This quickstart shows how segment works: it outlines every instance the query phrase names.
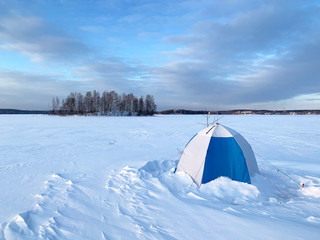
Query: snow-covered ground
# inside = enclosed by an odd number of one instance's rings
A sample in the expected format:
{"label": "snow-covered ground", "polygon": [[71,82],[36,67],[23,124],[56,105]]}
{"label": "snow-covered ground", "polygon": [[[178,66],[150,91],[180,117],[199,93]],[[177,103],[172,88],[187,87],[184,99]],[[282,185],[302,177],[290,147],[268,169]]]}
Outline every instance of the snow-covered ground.
{"label": "snow-covered ground", "polygon": [[[0,239],[320,239],[320,116],[226,116],[221,119],[221,123],[241,133],[254,148],[261,173],[252,179],[253,185],[232,181],[226,178],[220,178],[198,188],[187,175],[173,172],[179,158],[177,148],[182,149],[191,137],[203,127],[198,122],[205,123],[204,116],[107,117],[59,117],[35,115],[0,115]],[[290,177],[282,175],[274,165]],[[303,189],[296,182],[306,184]]]}

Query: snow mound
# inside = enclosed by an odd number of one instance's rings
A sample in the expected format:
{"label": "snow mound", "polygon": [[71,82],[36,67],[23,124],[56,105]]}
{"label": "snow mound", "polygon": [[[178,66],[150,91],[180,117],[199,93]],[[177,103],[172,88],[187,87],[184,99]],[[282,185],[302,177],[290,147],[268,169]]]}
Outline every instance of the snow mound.
{"label": "snow mound", "polygon": [[[199,188],[195,185],[190,177],[182,172],[174,173],[177,162],[166,160],[164,161],[151,161],[147,163],[142,167],[138,169],[126,166],[121,170],[108,178],[106,185],[108,199],[106,201],[109,207],[114,213],[114,217],[119,218],[121,215],[121,222],[123,226],[119,226],[115,231],[122,235],[130,229],[131,233],[138,238],[147,239],[172,238],[171,234],[165,231],[165,219],[161,225],[161,218],[176,213],[177,215],[181,211],[193,211],[195,207],[203,208],[209,208],[216,207],[220,204],[222,209],[231,203],[238,205],[257,204],[259,201],[259,190],[254,186],[249,184],[233,181],[227,178],[222,177],[202,186]],[[153,217],[156,212],[162,212],[157,220]]]}
{"label": "snow mound", "polygon": [[199,191],[204,198],[209,200],[213,198],[223,201],[235,204],[244,204],[257,201],[260,193],[256,186],[250,184],[234,181],[225,177],[221,177],[217,179],[201,186]]}
{"label": "snow mound", "polygon": [[137,171],[141,179],[151,180],[151,177],[157,178],[162,185],[167,188],[171,193],[177,197],[188,197],[200,199],[210,201],[219,201],[233,203],[242,202],[255,201],[259,195],[259,190],[255,186],[241,182],[233,181],[226,177],[222,177],[203,185],[199,188],[195,185],[190,177],[183,172],[174,172],[177,162],[175,161],[165,161],[161,162],[157,161],[151,161]]}
{"label": "snow mound", "polygon": [[195,185],[190,177],[183,172],[174,172],[177,162],[175,161],[166,160],[164,161],[152,161],[148,162],[142,167],[138,169],[131,168],[127,166],[119,172],[116,176],[112,176],[107,183],[106,188],[120,194],[127,190],[131,190],[137,188],[143,191],[143,189],[148,189],[148,194],[153,194],[158,191],[170,192],[174,196],[178,198],[186,198],[195,199],[212,202],[212,201],[236,204],[243,204],[251,202],[255,202],[258,200],[260,193],[256,186],[249,184],[230,180],[229,178],[221,177],[206,184],[204,184],[199,188]]}
{"label": "snow mound", "polygon": [[[307,184],[303,190],[295,183],[289,181],[277,173],[263,170],[263,175],[256,175],[252,180],[252,184],[233,181],[225,177],[218,178],[198,188],[187,174],[180,172],[173,173],[178,161],[167,160],[163,161],[150,161],[140,168],[134,168],[127,166],[110,176],[106,182],[107,198],[106,203],[113,214],[121,224],[114,228],[113,234],[121,234],[128,238],[151,239],[170,239],[181,238],[170,231],[171,227],[168,219],[173,218],[185,225],[191,224],[184,219],[194,218],[193,223],[189,226],[192,230],[194,222],[198,220],[200,229],[203,216],[220,216],[226,218],[233,216],[238,218],[231,218],[234,223],[244,219],[251,225],[255,225],[255,220],[267,222],[267,226],[273,225],[277,226],[282,220],[275,219],[286,219],[285,226],[291,229],[292,220],[298,217],[291,215],[292,209],[300,209],[301,222],[319,223],[319,216],[311,215],[307,207],[303,203],[303,197],[308,195],[314,199],[318,198],[318,179],[312,178],[299,179]],[[283,233],[275,232],[266,237],[271,239]],[[203,238],[213,237],[206,234],[204,228]],[[315,200],[308,203],[315,205],[319,202]],[[296,226],[295,234],[301,234]],[[222,238],[218,234],[216,238]],[[218,225],[222,224],[217,220]]]}

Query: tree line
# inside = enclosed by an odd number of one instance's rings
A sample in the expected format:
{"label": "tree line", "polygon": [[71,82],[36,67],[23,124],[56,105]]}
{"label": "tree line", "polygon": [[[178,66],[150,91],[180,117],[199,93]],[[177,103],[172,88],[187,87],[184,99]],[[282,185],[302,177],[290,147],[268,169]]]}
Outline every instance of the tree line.
{"label": "tree line", "polygon": [[140,116],[153,115],[156,110],[156,106],[153,95],[142,96],[138,98],[131,93],[127,94],[124,93],[120,95],[114,91],[109,92],[105,90],[101,95],[98,91],[94,90],[95,91],[88,91],[83,95],[82,93],[72,92],[64,99],[60,100],[58,97],[53,97],[52,101],[51,106],[50,114],[55,115],[99,115],[122,116]]}

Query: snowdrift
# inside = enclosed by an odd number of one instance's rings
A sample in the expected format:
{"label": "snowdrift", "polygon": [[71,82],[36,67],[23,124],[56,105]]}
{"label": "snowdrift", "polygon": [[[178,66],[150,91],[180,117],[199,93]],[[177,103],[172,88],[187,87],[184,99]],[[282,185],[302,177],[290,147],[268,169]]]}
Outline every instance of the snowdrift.
{"label": "snowdrift", "polygon": [[[295,184],[290,182],[281,175],[263,170],[265,176],[257,175],[253,178],[253,184],[249,184],[235,181],[222,177],[203,185],[199,188],[193,183],[191,178],[182,172],[173,173],[178,161],[151,161],[138,169],[127,167],[109,177],[106,185],[110,210],[116,215],[121,216],[120,223],[127,222],[123,228],[119,228],[117,234],[121,235],[130,225],[132,235],[136,234],[136,237],[144,239],[195,239],[201,231],[203,238],[233,238],[220,233],[235,228],[244,236],[254,239],[271,239],[281,235],[284,239],[289,239],[287,234],[305,237],[295,219],[295,214],[291,213],[292,209],[300,208],[301,216],[300,223],[307,221],[315,223],[319,222],[319,217],[308,216],[310,204],[315,206],[320,188],[320,178],[301,178],[306,184],[305,188],[301,188]],[[255,225],[255,221],[266,222],[265,228],[259,225],[258,229],[252,227],[243,229],[239,227],[249,223]],[[314,199],[305,205],[304,199],[307,194]],[[261,238],[257,237],[261,230],[266,231]],[[220,216],[229,220],[222,224]],[[309,232],[310,239],[318,234],[316,230],[314,235]],[[197,227],[197,234],[190,231]],[[208,229],[208,223],[203,224],[207,221],[212,221]],[[276,188],[271,182],[278,183]],[[273,227],[277,230],[270,231]],[[281,222],[281,228],[278,227]]]}

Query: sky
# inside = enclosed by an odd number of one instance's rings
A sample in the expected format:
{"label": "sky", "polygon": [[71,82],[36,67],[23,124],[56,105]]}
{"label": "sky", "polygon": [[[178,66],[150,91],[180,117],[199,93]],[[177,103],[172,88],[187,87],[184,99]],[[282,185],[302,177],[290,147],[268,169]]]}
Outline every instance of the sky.
{"label": "sky", "polygon": [[65,98],[70,92],[109,91],[132,93],[137,96],[149,94],[153,94],[159,110],[178,108],[204,110],[248,108],[253,109],[320,109],[320,2],[311,0],[164,0],[159,1],[137,0],[0,0],[0,108],[32,109],[45,110],[49,109],[53,97]]}

